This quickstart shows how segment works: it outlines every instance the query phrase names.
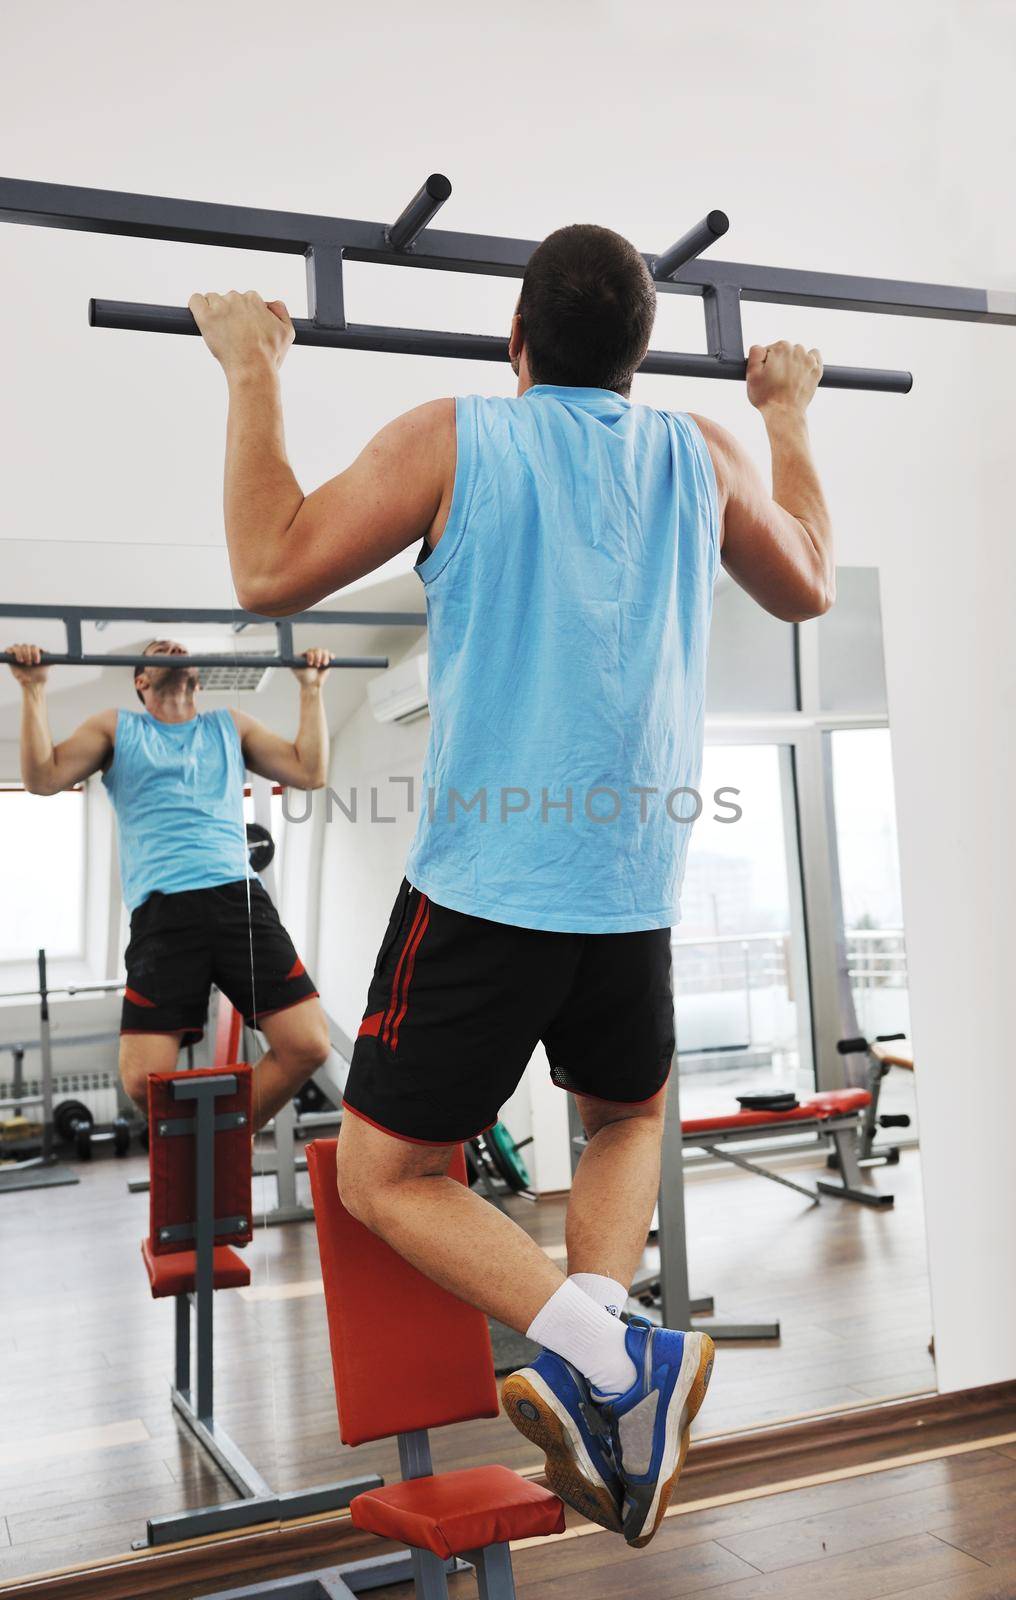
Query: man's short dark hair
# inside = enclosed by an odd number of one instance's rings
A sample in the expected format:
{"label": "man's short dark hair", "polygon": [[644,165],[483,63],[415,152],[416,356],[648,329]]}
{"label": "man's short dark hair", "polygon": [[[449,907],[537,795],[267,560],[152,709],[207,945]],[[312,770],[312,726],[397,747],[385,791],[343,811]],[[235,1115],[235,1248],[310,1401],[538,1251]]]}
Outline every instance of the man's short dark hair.
{"label": "man's short dark hair", "polygon": [[[144,697],[141,691],[137,687],[137,680],[140,674],[146,670],[143,666],[135,665],[133,672],[133,676],[136,694],[143,707],[145,704]],[[151,651],[154,645],[162,641],[157,640],[150,640],[141,653],[146,654]]]}
{"label": "man's short dark hair", "polygon": [[627,394],[635,371],[644,359],[655,318],[656,291],[645,261],[630,242],[609,229],[589,224],[573,224],[551,233],[535,250],[526,267],[519,305],[529,369],[534,383],[603,388]]}

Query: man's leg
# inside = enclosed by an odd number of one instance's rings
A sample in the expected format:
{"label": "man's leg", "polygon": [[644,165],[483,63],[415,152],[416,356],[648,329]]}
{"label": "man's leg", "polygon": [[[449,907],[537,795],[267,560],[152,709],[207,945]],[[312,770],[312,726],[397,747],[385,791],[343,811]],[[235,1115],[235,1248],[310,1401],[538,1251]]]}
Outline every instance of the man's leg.
{"label": "man's leg", "polygon": [[268,1041],[269,1049],[255,1065],[253,1079],[254,1130],[260,1129],[291,1100],[300,1088],[327,1059],[331,1048],[326,1017],[317,997],[310,997],[300,1003],[259,1019],[258,1027]]}
{"label": "man's leg", "polygon": [[555,1350],[608,1393],[631,1383],[623,1325],[561,1274],[529,1236],[495,1208],[447,1176],[453,1143],[491,1124],[518,1084],[547,1020],[571,985],[582,943],[573,936],[516,928],[454,912],[404,883],[394,909],[374,973],[345,1091],[346,1112],[339,1143],[338,1182],[346,1208],[442,1287]]}
{"label": "man's leg", "polygon": [[563,1275],[526,1232],[495,1207],[447,1174],[455,1146],[428,1147],[390,1136],[353,1114],[344,1116],[338,1146],[338,1186],[345,1208],[421,1271],[455,1295],[524,1334],[548,1299],[564,1284]]}
{"label": "man's leg", "polygon": [[626,1297],[645,1248],[659,1191],[661,1154],[666,1100],[666,1087],[643,1105],[626,1105],[577,1096],[577,1104],[588,1140],[574,1176],[569,1201],[566,1228],[569,1275],[594,1275],[623,1285]]}
{"label": "man's leg", "polygon": [[147,1081],[150,1074],[173,1071],[176,1066],[183,1035],[182,1031],[161,1033],[125,1033],[120,1036],[119,1066],[121,1078],[125,1091],[143,1115],[147,1117],[148,1107]]}

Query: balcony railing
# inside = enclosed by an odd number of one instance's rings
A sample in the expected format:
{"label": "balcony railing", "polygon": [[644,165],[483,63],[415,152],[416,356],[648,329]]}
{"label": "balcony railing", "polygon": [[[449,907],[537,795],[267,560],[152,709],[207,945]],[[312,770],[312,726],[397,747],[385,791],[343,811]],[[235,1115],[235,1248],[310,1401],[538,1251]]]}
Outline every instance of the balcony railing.
{"label": "balcony railing", "polygon": [[[696,1056],[790,1052],[797,1048],[797,1022],[794,1001],[790,930],[675,938],[673,942],[680,1054]],[[847,970],[861,1022],[878,1009],[877,990],[905,991],[908,983],[903,928],[849,929],[845,937]]]}

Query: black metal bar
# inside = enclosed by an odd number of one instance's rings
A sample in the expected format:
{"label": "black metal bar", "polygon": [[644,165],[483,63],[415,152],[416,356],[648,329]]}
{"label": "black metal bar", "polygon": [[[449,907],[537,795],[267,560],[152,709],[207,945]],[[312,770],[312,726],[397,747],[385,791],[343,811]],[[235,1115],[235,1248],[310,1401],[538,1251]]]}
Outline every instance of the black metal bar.
{"label": "black metal bar", "polygon": [[198,1096],[196,1111],[195,1164],[196,1275],[195,1284],[197,1361],[196,1410],[199,1419],[208,1423],[214,1416],[214,1252],[215,1243],[214,1194],[215,1154],[214,1102],[210,1094]]}
{"label": "black metal bar", "polygon": [[[277,626],[278,618],[234,608],[209,608],[90,606],[71,604],[57,607],[28,603],[0,603],[0,616],[10,618],[49,619],[66,623],[69,619],[100,622],[129,621],[252,624],[269,622]],[[327,611],[311,610],[294,614],[285,620],[292,626],[315,625],[425,626],[427,614],[420,612]]]}
{"label": "black metal bar", "polygon": [[345,327],[343,280],[343,254],[340,247],[332,245],[317,245],[309,247],[306,256],[308,307],[310,317],[316,326],[339,328]]}
{"label": "black metal bar", "polygon": [[[160,1119],[157,1130],[161,1136],[168,1137],[193,1136],[195,1129],[194,1118]],[[248,1116],[243,1111],[219,1114],[214,1120],[215,1133],[231,1130],[246,1125]],[[235,1231],[238,1225],[236,1217],[222,1220],[221,1225],[224,1231]],[[218,1220],[215,1227],[220,1228]]]}
{"label": "black metal bar", "polygon": [[[176,1529],[176,1538],[180,1540],[201,1529],[206,1532],[222,1531],[229,1526],[246,1526],[278,1519],[278,1498],[267,1482],[231,1438],[211,1418],[203,1419],[197,1413],[191,1393],[174,1389],[171,1393],[171,1402],[174,1410],[205,1450],[242,1500],[217,1506],[169,1513],[149,1520],[149,1544],[163,1543],[172,1538],[171,1529]],[[215,1521],[220,1515],[225,1519],[221,1524]],[[153,1537],[153,1525],[157,1531]]]}
{"label": "black metal bar", "polygon": [[[351,324],[342,329],[323,329],[304,319],[295,319],[297,344],[501,362],[508,360],[507,340],[495,336]],[[198,331],[190,312],[184,308],[164,307],[117,302],[91,301],[92,326],[191,335]],[[744,380],[745,360],[692,353],[650,351],[640,369],[644,373],[714,379]],[[899,393],[909,393],[913,380],[910,372],[827,366],[821,383],[823,387],[861,389]]]}
{"label": "black metal bar", "polygon": [[469,1552],[470,1558],[475,1562],[478,1588],[478,1600],[516,1600],[516,1595],[509,1544],[505,1542],[498,1542],[475,1552]]}
{"label": "black metal bar", "polygon": [[279,1510],[282,1518],[306,1517],[345,1508],[358,1494],[383,1486],[384,1479],[373,1472],[358,1477],[331,1484],[283,1492],[278,1495]]}
{"label": "black metal bar", "polygon": [[[185,664],[199,668],[248,666],[261,668],[280,667],[296,670],[305,669],[308,664],[303,657],[293,656],[283,657],[270,654],[205,654],[161,656],[153,655],[84,654],[76,655],[42,652],[40,665],[103,666],[168,666],[179,667]],[[388,657],[335,657],[331,663],[331,667],[347,669],[360,668],[382,670],[388,666]],[[13,653],[0,651],[0,662],[15,663]]]}
{"label": "black metal bar", "polygon": [[671,279],[680,267],[697,257],[728,231],[729,220],[725,213],[719,210],[712,210],[697,224],[654,260],[652,268],[653,276],[658,282]]}
{"label": "black metal bar", "polygon": [[[398,252],[387,243],[385,225],[354,220],[0,178],[0,220],[39,226],[305,255],[309,247],[331,244],[342,249],[344,259],[520,278],[538,241],[429,229],[419,236],[413,252]],[[657,282],[658,291],[697,295],[719,282],[739,284],[743,298],[889,314],[1016,325],[1016,293],[759,266],[705,259],[689,261],[674,278]],[[657,258],[645,256],[650,268]]]}
{"label": "black metal bar", "polygon": [[408,1480],[432,1475],[433,1471],[431,1448],[427,1429],[400,1433],[397,1437],[400,1465],[403,1478]]}
{"label": "black metal bar", "polygon": [[188,1295],[180,1294],[175,1297],[175,1388],[180,1391],[188,1391],[190,1384],[190,1300]]}
{"label": "black metal bar", "polygon": [[705,292],[703,299],[706,326],[707,346],[710,355],[721,361],[732,360],[739,363],[745,360],[745,356],[740,309],[740,292],[736,285],[723,284]]}
{"label": "black metal bar", "polygon": [[[78,230],[298,254],[307,257],[311,318],[297,320],[297,342],[320,346],[484,360],[505,360],[505,341],[487,336],[345,324],[341,267],[345,259],[520,278],[537,242],[493,236],[447,232],[426,227],[451,190],[446,178],[433,174],[392,227],[368,222],[0,178],[0,220]],[[710,356],[703,358],[681,353],[653,352],[643,370],[670,375],[742,379],[743,346],[733,315],[739,300],[1016,325],[1016,293],[785,269],[697,259],[728,226],[724,213],[713,212],[659,257],[645,256],[659,291],[701,295],[705,299]],[[193,319],[185,309],[93,300],[89,317],[94,325],[196,335]],[[824,387],[907,393],[913,384],[909,373],[830,366],[823,377]]]}
{"label": "black metal bar", "polygon": [[[195,1225],[191,1222],[182,1222],[177,1224],[168,1224],[160,1227],[158,1236],[161,1243],[178,1243],[185,1247],[195,1239]],[[250,1217],[237,1215],[214,1219],[213,1232],[216,1238],[233,1235],[250,1225]],[[193,1136],[193,1128],[184,1129],[171,1127],[167,1130],[164,1124],[159,1130],[165,1137],[186,1133]]]}
{"label": "black metal bar", "polygon": [[442,174],[431,174],[397,219],[387,231],[387,241],[393,249],[401,252],[409,250],[420,235],[450,196],[452,189],[450,181]]}
{"label": "black metal bar", "polygon": [[215,1168],[215,1099],[236,1089],[236,1076],[223,1075],[216,1078],[199,1079],[191,1076],[173,1081],[171,1090],[174,1100],[195,1100],[196,1129],[195,1138],[195,1206],[196,1264],[195,1285],[197,1377],[195,1410],[198,1421],[210,1427],[214,1426],[214,1382],[213,1359],[214,1322]]}
{"label": "black metal bar", "polygon": [[675,289],[698,293],[722,283],[736,283],[740,289],[742,300],[912,317],[975,321],[1016,326],[1016,295],[947,285],[767,267],[708,258],[690,263],[672,284]]}
{"label": "black metal bar", "polygon": [[54,1135],[51,1030],[47,981],[47,958],[45,948],[39,948],[37,956],[38,988],[40,999],[40,1041],[43,1108],[42,1163],[48,1166],[53,1160]]}

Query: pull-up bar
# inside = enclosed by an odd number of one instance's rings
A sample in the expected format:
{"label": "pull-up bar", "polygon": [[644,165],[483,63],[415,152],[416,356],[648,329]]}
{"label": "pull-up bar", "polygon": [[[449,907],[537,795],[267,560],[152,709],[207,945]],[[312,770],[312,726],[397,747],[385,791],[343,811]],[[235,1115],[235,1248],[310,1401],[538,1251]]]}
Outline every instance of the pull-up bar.
{"label": "pull-up bar", "polygon": [[[348,260],[521,279],[536,241],[437,230],[427,225],[452,192],[448,178],[432,174],[392,225],[380,223],[0,178],[0,220],[73,230],[303,255],[306,261],[309,317],[295,320],[297,344],[496,361],[507,360],[507,340],[490,336],[348,323],[344,310],[343,263]],[[1016,325],[1016,293],[767,267],[699,258],[729,226],[723,212],[714,211],[664,252],[644,257],[660,292],[696,295],[704,302],[707,354],[651,351],[641,369],[647,373],[743,380],[745,355],[740,309],[743,300],[905,316]],[[186,308],[93,299],[88,308],[92,326],[197,335],[194,319]],[[913,386],[910,372],[827,365],[822,386],[905,393]]]}
{"label": "pull-up bar", "polygon": [[[306,660],[294,653],[293,629],[296,625],[321,626],[355,625],[425,627],[426,615],[413,612],[335,611],[306,611],[283,619],[269,618],[239,609],[175,608],[161,607],[138,608],[119,606],[95,607],[71,605],[53,608],[37,604],[0,604],[0,618],[58,621],[66,628],[66,651],[41,653],[41,665],[146,667],[190,665],[196,667],[307,668]],[[85,653],[82,642],[82,623],[87,622],[133,621],[153,623],[227,623],[236,628],[269,621],[276,630],[277,652],[256,654],[245,652],[177,655]],[[360,668],[383,670],[389,665],[387,657],[334,657],[331,668]],[[0,651],[0,662],[15,663],[14,655]]]}

